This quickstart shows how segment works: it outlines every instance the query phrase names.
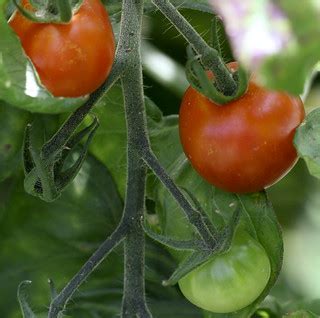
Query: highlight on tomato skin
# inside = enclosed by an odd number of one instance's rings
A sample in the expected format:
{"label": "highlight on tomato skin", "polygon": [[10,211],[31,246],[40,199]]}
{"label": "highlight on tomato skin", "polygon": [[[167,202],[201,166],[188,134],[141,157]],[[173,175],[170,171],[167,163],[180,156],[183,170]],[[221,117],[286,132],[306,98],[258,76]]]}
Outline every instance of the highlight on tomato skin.
{"label": "highlight on tomato skin", "polygon": [[[36,69],[43,85],[56,97],[77,97],[89,94],[95,90],[105,81],[109,74],[114,60],[115,52],[115,40],[110,20],[107,12],[100,0],[84,0],[80,8],[74,15],[70,23],[66,24],[38,23],[33,22],[25,18],[20,12],[16,11],[9,21],[9,24],[18,36],[26,55],[30,58]],[[22,5],[30,8],[30,4],[28,0],[23,0]]]}
{"label": "highlight on tomato skin", "polygon": [[[297,153],[293,143],[295,130],[301,123],[305,116],[303,104],[300,98],[291,96],[284,92],[269,91],[255,83],[252,75],[249,83],[247,92],[238,99],[221,106],[216,104],[190,86],[183,97],[180,109],[179,120],[180,139],[185,153],[195,170],[206,180],[211,184],[226,191],[238,193],[247,193],[259,191],[273,184],[289,171],[297,160]],[[233,70],[236,64],[231,63]]]}
{"label": "highlight on tomato skin", "polygon": [[185,297],[192,303],[200,308],[216,313],[228,313],[240,310],[254,302],[261,294],[267,285],[270,278],[271,270],[270,262],[267,254],[261,244],[253,239],[245,230],[238,231],[235,234],[231,247],[227,252],[214,256],[205,263],[194,269],[179,281],[179,287]]}

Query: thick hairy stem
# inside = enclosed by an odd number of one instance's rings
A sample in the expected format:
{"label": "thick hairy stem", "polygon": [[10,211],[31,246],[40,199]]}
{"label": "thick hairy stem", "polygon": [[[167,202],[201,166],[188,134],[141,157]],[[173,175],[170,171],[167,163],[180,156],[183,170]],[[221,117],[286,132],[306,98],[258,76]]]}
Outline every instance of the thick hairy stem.
{"label": "thick hairy stem", "polygon": [[[112,71],[107,80],[97,91],[92,94],[87,102],[73,113],[58,132],[43,148],[43,155],[52,155],[65,143],[95,104],[120,76],[127,63],[132,66],[131,57],[132,53],[130,48],[134,48],[140,41],[140,34],[137,30],[141,30],[142,8],[142,0],[137,4],[132,1],[124,1],[123,6],[123,13],[119,43],[117,49],[116,60]],[[128,227],[135,223],[129,218],[131,217],[128,211],[131,211],[132,203],[132,197],[136,197],[133,190],[131,194],[127,199],[125,207],[125,212],[119,226],[111,235],[90,258],[80,270],[53,300],[50,305],[48,318],[56,318],[65,307],[67,303],[75,292],[80,286],[113,249],[124,240],[129,231],[133,231]],[[139,182],[142,177],[143,185],[145,181],[145,168],[138,173],[140,173]],[[132,209],[132,213],[136,213],[139,219],[142,212]],[[142,81],[139,88],[142,96]],[[129,35],[128,28],[133,30]],[[144,188],[141,193],[144,199]],[[130,80],[135,83],[136,78]],[[143,101],[140,107],[144,108]],[[132,11],[132,6],[136,9]],[[142,262],[144,262],[143,255],[142,256]],[[136,22],[131,25],[132,21]],[[138,11],[139,5],[141,9]],[[132,182],[130,178],[129,183]]]}
{"label": "thick hairy stem", "polygon": [[141,220],[144,214],[145,194],[146,168],[141,159],[135,151],[131,151],[128,155],[129,162],[128,169],[127,199],[126,200],[125,217],[129,223],[130,230],[126,237],[124,246],[125,262],[124,288],[122,310],[122,318],[137,317],[150,318],[152,316],[147,307],[145,297],[145,280],[144,276],[145,258],[145,240],[144,231],[141,225]]}
{"label": "thick hairy stem", "polygon": [[50,305],[49,311],[48,318],[57,318],[60,312],[64,310],[67,303],[79,287],[98,266],[115,247],[122,242],[126,234],[127,230],[125,223],[121,223],[117,229],[113,233],[98,249],[89,259],[80,270],[69,282],[57,296],[53,300]]}
{"label": "thick hairy stem", "polygon": [[127,124],[128,140],[127,154],[128,162],[128,169],[126,199],[124,214],[124,218],[128,223],[130,229],[124,244],[125,260],[124,295],[123,294],[122,315],[123,318],[139,317],[148,318],[152,317],[150,312],[147,307],[145,299],[145,282],[144,275],[145,253],[145,240],[144,231],[141,225],[141,220],[144,216],[145,202],[146,168],[145,164],[140,156],[139,151],[143,145],[148,145],[146,127],[146,120],[145,116],[142,73],[140,48],[141,44],[141,29],[143,9],[143,0],[123,0],[123,18],[127,23],[122,31],[124,40],[127,36],[127,41],[120,45],[126,45],[126,50],[131,52],[126,68],[122,78],[122,83],[124,98]]}
{"label": "thick hairy stem", "polygon": [[215,75],[215,79],[218,89],[227,96],[231,96],[235,93],[237,88],[237,84],[230,73],[219,54],[216,50],[209,46],[190,24],[178,11],[170,2],[169,0],[152,0],[153,2],[158,8],[176,28],[185,38],[193,47],[197,53],[201,56],[202,63],[209,69],[213,71]]}

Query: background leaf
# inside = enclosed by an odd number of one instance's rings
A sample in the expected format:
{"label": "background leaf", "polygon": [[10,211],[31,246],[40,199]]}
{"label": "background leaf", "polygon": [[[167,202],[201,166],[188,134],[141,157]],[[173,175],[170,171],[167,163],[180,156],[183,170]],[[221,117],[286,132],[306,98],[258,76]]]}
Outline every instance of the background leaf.
{"label": "background leaf", "polygon": [[125,192],[126,176],[126,128],[122,91],[120,86],[114,86],[102,100],[98,103],[94,109],[94,112],[99,119],[100,126],[95,135],[94,140],[90,147],[91,152],[102,162],[107,166],[113,176],[122,197],[124,197]]}
{"label": "background leaf", "polygon": [[21,165],[22,155],[21,151],[24,132],[27,124],[30,119],[30,115],[26,112],[11,107],[3,102],[0,102],[0,128],[1,126],[0,135],[0,182],[15,172],[19,165]]}
{"label": "background leaf", "polygon": [[320,178],[320,119],[320,108],[317,108],[308,114],[305,120],[302,124],[297,130],[295,136],[294,142],[299,154],[305,161],[311,174],[316,177]]}

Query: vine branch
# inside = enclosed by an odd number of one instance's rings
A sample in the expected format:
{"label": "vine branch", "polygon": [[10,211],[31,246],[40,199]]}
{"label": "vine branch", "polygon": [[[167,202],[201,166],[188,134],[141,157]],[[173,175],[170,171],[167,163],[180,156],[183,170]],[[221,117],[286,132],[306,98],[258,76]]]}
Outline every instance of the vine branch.
{"label": "vine branch", "polygon": [[237,84],[232,75],[228,69],[217,51],[208,45],[200,35],[196,31],[191,25],[179,12],[171,3],[169,0],[152,0],[155,5],[161,12],[176,28],[193,47],[196,52],[201,56],[202,63],[210,70],[212,70],[215,75],[215,79],[218,89],[227,96],[232,96],[236,92],[237,88]]}
{"label": "vine branch", "polygon": [[[95,104],[117,80],[121,77],[123,90],[127,127],[127,156],[128,162],[126,195],[123,216],[116,230],[104,242],[79,271],[53,300],[49,310],[49,318],[57,318],[60,312],[64,310],[67,303],[79,287],[114,248],[124,241],[125,263],[124,293],[122,305],[122,318],[152,318],[151,314],[146,303],[144,270],[145,262],[145,236],[142,224],[145,210],[145,192],[147,166],[151,169],[176,200],[191,223],[195,226],[208,250],[213,250],[216,245],[216,233],[209,228],[204,215],[198,210],[193,207],[182,192],[171,179],[152,152],[147,131],[143,86],[141,55],[141,38],[143,7],[143,0],[123,0],[123,5],[119,40],[117,48],[116,60],[109,78],[96,92],[92,94],[87,102],[72,114],[61,128],[43,148],[43,154],[52,155],[64,144],[80,124]],[[170,19],[182,22],[182,33],[205,58],[208,51],[213,52],[201,38],[184,19],[168,1],[154,0],[156,4],[166,12]],[[227,78],[231,76],[217,55],[212,64],[220,70],[215,72],[218,78],[220,73]],[[226,82],[231,83],[230,77]]]}
{"label": "vine branch", "polygon": [[124,49],[131,52],[127,62],[127,65],[122,77],[122,83],[127,125],[127,163],[128,161],[126,196],[126,200],[123,218],[129,223],[129,231],[126,237],[124,246],[125,262],[124,289],[122,305],[122,318],[131,318],[135,317],[144,318],[151,318],[152,316],[146,303],[145,294],[145,276],[144,272],[145,262],[145,236],[141,221],[144,217],[145,205],[146,167],[139,153],[140,145],[148,145],[144,99],[141,56],[141,41],[143,6],[143,0],[123,0],[123,21],[127,21],[125,22],[121,31],[121,38],[124,40],[120,44],[119,50]]}
{"label": "vine branch", "polygon": [[[144,110],[144,102],[140,48],[143,5],[143,0],[123,0],[123,13],[120,32],[120,37],[117,49],[119,60],[114,64],[125,66],[125,72],[123,73],[122,80],[125,102],[128,137],[127,153],[128,157],[128,169],[126,198],[123,217],[117,229],[100,247],[51,303],[48,318],[56,318],[60,312],[64,310],[65,306],[77,289],[103,260],[113,248],[125,239],[125,272],[124,293],[122,311],[122,317],[135,317],[148,318],[152,317],[145,300],[144,259],[145,237],[141,223],[144,213],[146,173],[146,167],[138,152],[142,140],[147,141],[146,122]],[[118,78],[119,72],[114,72],[117,76],[112,77],[94,94],[90,96],[90,100],[71,116],[62,128],[50,142],[52,148],[48,147],[47,151],[52,152],[54,148],[80,124],[84,117],[106,90]]]}
{"label": "vine branch", "polygon": [[207,226],[206,221],[204,218],[205,216],[202,215],[199,210],[195,210],[185,196],[173,181],[161,165],[151,149],[149,149],[143,153],[143,158],[149,167],[159,179],[168,190],[175,199],[182,209],[186,215],[189,221],[197,230],[208,249],[213,249],[216,245],[216,240],[213,234],[215,235],[218,233],[212,233]]}
{"label": "vine branch", "polygon": [[107,91],[109,90],[120,77],[123,72],[124,68],[123,58],[118,58],[119,53],[117,51],[114,64],[110,73],[106,81],[95,92],[91,94],[88,100],[80,107],[76,110],[70,116],[65,122],[54,136],[43,146],[42,151],[42,155],[46,158],[50,156],[55,156],[59,150],[70,138],[75,131],[80,125],[86,116]]}
{"label": "vine branch", "polygon": [[83,266],[79,271],[69,282],[63,289],[52,301],[49,309],[48,318],[57,318],[60,312],[64,310],[67,303],[79,287],[107,256],[114,248],[122,242],[125,237],[127,229],[122,222],[115,231],[107,238],[93,255],[89,259]]}

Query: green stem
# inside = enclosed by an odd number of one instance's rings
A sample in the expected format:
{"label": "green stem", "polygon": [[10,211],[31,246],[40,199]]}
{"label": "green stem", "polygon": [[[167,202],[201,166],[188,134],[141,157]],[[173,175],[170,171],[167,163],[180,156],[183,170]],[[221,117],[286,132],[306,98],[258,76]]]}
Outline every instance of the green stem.
{"label": "green stem", "polygon": [[216,237],[217,233],[211,233],[211,232],[206,223],[205,216],[200,213],[200,211],[194,209],[190,203],[184,195],[166,172],[157,159],[153,152],[150,150],[143,153],[143,158],[146,163],[168,190],[180,206],[187,217],[190,223],[195,227],[202,239],[208,249],[214,249],[216,245]]}
{"label": "green stem", "polygon": [[232,96],[235,92],[237,88],[237,84],[217,51],[209,46],[199,34],[195,30],[190,24],[178,11],[168,0],[152,0],[153,2],[159,9],[176,28],[185,38],[193,47],[194,49],[201,57],[202,62],[206,68],[212,70],[215,75],[215,79],[218,89],[227,96]]}
{"label": "green stem", "polygon": [[120,244],[123,240],[127,232],[127,229],[122,222],[118,227],[107,240],[103,242],[99,248],[89,259],[79,271],[69,282],[57,296],[53,300],[50,305],[48,316],[48,318],[57,318],[60,312],[62,312],[65,308],[67,303],[78,289],[84,281],[86,281],[88,277],[99,265],[116,246]]}
{"label": "green stem", "polygon": [[152,316],[147,306],[145,296],[145,281],[144,277],[145,257],[145,237],[141,222],[144,216],[145,204],[146,167],[139,153],[141,146],[149,145],[147,136],[143,86],[141,56],[141,39],[143,8],[143,0],[123,0],[123,18],[126,22],[121,30],[121,37],[124,41],[118,44],[126,51],[130,52],[125,71],[122,77],[122,83],[126,115],[128,139],[127,152],[128,165],[126,199],[124,213],[124,218],[129,224],[129,230],[124,244],[125,264],[124,291],[122,307],[122,318],[131,318],[136,317],[151,318]]}

